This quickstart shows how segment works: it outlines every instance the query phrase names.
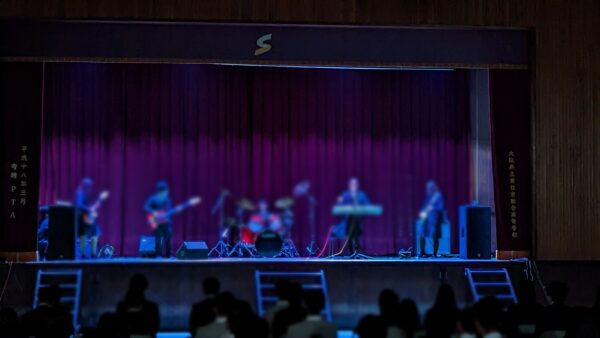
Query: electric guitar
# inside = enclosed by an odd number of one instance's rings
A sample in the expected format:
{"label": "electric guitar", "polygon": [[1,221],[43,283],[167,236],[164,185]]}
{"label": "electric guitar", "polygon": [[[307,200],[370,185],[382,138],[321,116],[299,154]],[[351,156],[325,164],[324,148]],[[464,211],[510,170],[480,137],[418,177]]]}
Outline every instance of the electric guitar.
{"label": "electric guitar", "polygon": [[202,200],[200,197],[196,196],[189,199],[185,202],[178,205],[168,210],[157,210],[151,213],[147,213],[147,222],[152,230],[155,230],[159,224],[164,223],[169,217],[182,211],[192,206],[199,204]]}
{"label": "electric guitar", "polygon": [[94,224],[98,216],[97,212],[100,207],[101,206],[103,201],[107,199],[109,195],[109,193],[107,190],[103,190],[99,195],[97,199],[94,203],[89,209],[90,211],[83,214],[83,219],[84,223],[90,225]]}

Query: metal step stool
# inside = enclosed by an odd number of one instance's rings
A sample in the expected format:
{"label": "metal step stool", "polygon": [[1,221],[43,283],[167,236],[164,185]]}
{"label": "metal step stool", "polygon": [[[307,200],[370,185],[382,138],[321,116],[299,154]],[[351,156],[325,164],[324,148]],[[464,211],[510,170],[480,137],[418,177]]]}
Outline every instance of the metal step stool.
{"label": "metal step stool", "polygon": [[331,322],[331,311],[324,270],[312,272],[269,271],[265,271],[255,270],[255,278],[258,312],[260,316],[263,316],[266,309],[274,304],[278,300],[274,293],[275,285],[278,280],[287,280],[291,282],[296,282],[300,284],[304,290],[321,290],[325,298],[325,303],[324,314],[327,320]]}
{"label": "metal step stool", "polygon": [[37,273],[33,307],[37,307],[40,288],[48,287],[52,285],[57,285],[62,291],[60,302],[70,308],[73,319],[73,325],[76,331],[78,328],[78,316],[80,308],[81,289],[82,279],[82,269],[66,270],[43,270],[39,269]]}
{"label": "metal step stool", "polygon": [[502,301],[506,305],[513,303],[517,303],[517,299],[510,277],[506,268],[492,269],[480,269],[466,268],[465,273],[468,279],[469,284],[474,301],[476,302],[487,296],[492,296]]}

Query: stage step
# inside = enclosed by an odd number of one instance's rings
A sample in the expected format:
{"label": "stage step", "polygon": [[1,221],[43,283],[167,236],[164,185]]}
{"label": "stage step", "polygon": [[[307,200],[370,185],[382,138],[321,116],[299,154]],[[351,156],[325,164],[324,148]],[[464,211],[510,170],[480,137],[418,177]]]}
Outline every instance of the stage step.
{"label": "stage step", "polygon": [[60,302],[64,304],[70,308],[73,319],[73,325],[76,331],[78,330],[78,317],[80,306],[81,293],[82,275],[82,269],[64,270],[46,270],[38,269],[34,297],[33,308],[37,307],[40,288],[48,287],[54,285],[58,286],[62,292]]}
{"label": "stage step", "polygon": [[491,296],[503,301],[507,305],[511,303],[518,303],[510,277],[506,268],[490,269],[483,269],[465,268],[465,274],[468,280],[473,298],[476,302],[485,297]]}
{"label": "stage step", "polygon": [[297,272],[275,271],[267,271],[255,270],[255,277],[257,300],[257,307],[260,316],[263,316],[266,309],[278,300],[274,293],[275,285],[278,280],[286,280],[299,283],[304,290],[321,290],[325,297],[325,305],[324,314],[327,320],[331,321],[331,310],[324,270],[309,272]]}

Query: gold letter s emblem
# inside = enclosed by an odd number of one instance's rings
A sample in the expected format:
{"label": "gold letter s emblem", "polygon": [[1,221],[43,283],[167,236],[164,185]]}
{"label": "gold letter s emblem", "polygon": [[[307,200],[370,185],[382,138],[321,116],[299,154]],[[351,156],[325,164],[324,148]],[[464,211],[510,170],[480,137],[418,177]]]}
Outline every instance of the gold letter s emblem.
{"label": "gold letter s emblem", "polygon": [[271,32],[268,34],[264,35],[257,39],[256,44],[259,48],[258,48],[254,51],[254,55],[257,56],[267,53],[270,50],[272,46],[269,44],[264,42],[271,40],[272,36]]}

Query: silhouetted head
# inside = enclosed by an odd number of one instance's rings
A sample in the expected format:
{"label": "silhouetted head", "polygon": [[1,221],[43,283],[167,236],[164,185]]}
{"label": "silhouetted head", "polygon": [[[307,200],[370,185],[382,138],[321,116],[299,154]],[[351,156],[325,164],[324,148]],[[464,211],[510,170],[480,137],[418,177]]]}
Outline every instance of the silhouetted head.
{"label": "silhouetted head", "polygon": [[220,289],[220,283],[218,279],[213,277],[208,277],[203,280],[203,290],[205,295],[211,295],[215,296],[219,293]]}
{"label": "silhouetted head", "polygon": [[17,312],[11,308],[2,308],[0,311],[0,332],[3,336],[8,337],[19,337],[18,332],[19,334],[19,321]]}
{"label": "silhouetted head", "polygon": [[440,287],[438,291],[434,307],[443,311],[457,311],[455,296],[452,287],[448,284],[443,283]]}
{"label": "silhouetted head", "polygon": [[365,315],[359,322],[355,330],[356,334],[361,338],[387,338],[387,327],[386,323],[383,318],[373,315]]}
{"label": "silhouetted head", "polygon": [[281,300],[288,300],[289,296],[290,281],[283,279],[280,280],[277,280],[275,284],[275,293],[277,297]]}
{"label": "silhouetted head", "polygon": [[399,302],[399,297],[393,290],[389,289],[385,289],[380,292],[378,300],[379,306],[380,314],[385,316],[397,311],[397,307]]}
{"label": "silhouetted head", "polygon": [[229,329],[233,336],[237,338],[269,338],[269,328],[268,324],[265,319],[258,316],[253,313],[248,314],[250,315],[242,316],[236,316],[229,319]]}
{"label": "silhouetted head", "polygon": [[139,274],[134,274],[131,278],[129,284],[129,290],[132,291],[139,292],[143,293],[148,287],[148,281],[145,275],[141,274],[137,273]]}
{"label": "silhouetted head", "polygon": [[316,290],[305,292],[304,297],[304,301],[308,311],[311,314],[317,315],[321,313],[325,306],[325,298],[323,292]]}
{"label": "silhouetted head", "polygon": [[473,307],[469,307],[460,311],[458,318],[458,333],[467,333],[476,334],[477,330],[475,324],[475,313]]}
{"label": "silhouetted head", "polygon": [[564,305],[566,301],[569,292],[567,284],[559,281],[554,281],[549,284],[547,288],[547,292],[548,296],[552,299],[553,303],[559,305]]}
{"label": "silhouetted head", "polygon": [[291,305],[300,305],[302,301],[304,292],[302,287],[299,283],[293,282],[291,282],[289,288],[289,294],[288,299]]}
{"label": "silhouetted head", "polygon": [[360,188],[360,183],[358,178],[357,177],[353,177],[349,179],[348,184],[348,188],[351,192],[355,192],[359,190]]}
{"label": "silhouetted head", "polygon": [[486,297],[475,304],[474,308],[475,326],[478,332],[482,336],[490,332],[498,330],[500,326],[503,313],[503,307],[501,302],[494,297]]}
{"label": "silhouetted head", "polygon": [[517,293],[518,299],[519,304],[527,305],[531,305],[536,303],[535,287],[532,281],[527,279],[523,279],[519,281]]}
{"label": "silhouetted head", "polygon": [[407,333],[411,336],[411,334],[419,330],[421,326],[420,314],[416,303],[411,299],[404,299],[399,303],[398,308],[398,315],[400,327]]}

